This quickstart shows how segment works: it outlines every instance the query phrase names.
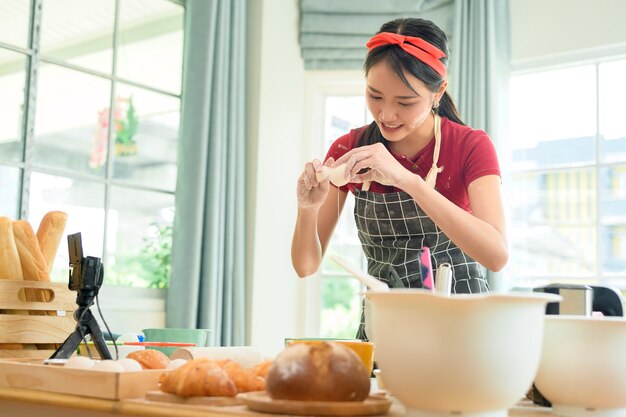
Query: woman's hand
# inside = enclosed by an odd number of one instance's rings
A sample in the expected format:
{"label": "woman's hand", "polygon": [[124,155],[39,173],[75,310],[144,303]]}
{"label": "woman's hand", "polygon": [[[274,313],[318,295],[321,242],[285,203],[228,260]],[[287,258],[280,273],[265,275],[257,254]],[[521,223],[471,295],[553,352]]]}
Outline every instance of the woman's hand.
{"label": "woman's hand", "polygon": [[[316,173],[321,173],[323,164],[318,160],[317,159],[306,163],[304,170],[298,179],[297,188],[297,194],[298,206],[302,208],[320,208],[328,196],[330,180],[327,178],[322,181],[317,181]],[[335,160],[333,158],[329,158],[324,165],[331,166]]]}
{"label": "woman's hand", "polygon": [[[411,173],[407,170],[399,163],[382,143],[374,144],[355,148],[345,154],[332,165],[336,166],[346,162],[346,177],[350,178],[350,182],[360,183],[364,183],[364,189],[367,190],[370,182],[376,182],[383,185],[395,186],[399,188]],[[365,173],[358,174],[361,170],[367,169]]]}

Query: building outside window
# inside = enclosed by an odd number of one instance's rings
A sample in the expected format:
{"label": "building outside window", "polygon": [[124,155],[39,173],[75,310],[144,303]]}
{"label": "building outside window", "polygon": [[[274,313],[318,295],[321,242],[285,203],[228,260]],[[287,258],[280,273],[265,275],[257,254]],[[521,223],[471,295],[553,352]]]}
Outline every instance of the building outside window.
{"label": "building outside window", "polygon": [[[104,285],[165,286],[169,277],[169,258],[176,178],[177,147],[180,113],[185,11],[183,2],[176,0],[100,0],[96,3],[77,0],[7,0],[0,8],[0,96],[0,138],[0,216],[29,219],[35,230],[46,211],[60,210],[68,213],[67,234],[81,232],[85,255],[104,258]],[[69,260],[66,241],[62,241],[54,265],[52,280],[67,281]]]}
{"label": "building outside window", "polygon": [[510,229],[511,259],[507,268],[513,282],[520,286],[536,286],[554,282],[607,285],[626,289],[626,259],[624,247],[626,243],[626,188],[623,181],[626,168],[626,125],[624,121],[623,99],[626,89],[623,73],[626,69],[626,60],[607,61],[517,74],[511,77],[509,125],[510,129],[506,146],[508,161],[506,186]]}

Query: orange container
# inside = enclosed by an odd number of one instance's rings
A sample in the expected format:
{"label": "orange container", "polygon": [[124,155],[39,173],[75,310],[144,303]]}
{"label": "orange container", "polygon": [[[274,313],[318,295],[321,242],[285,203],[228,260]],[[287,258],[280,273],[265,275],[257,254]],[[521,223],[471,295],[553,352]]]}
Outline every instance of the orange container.
{"label": "orange container", "polygon": [[285,346],[297,343],[305,343],[312,344],[324,342],[333,342],[341,344],[353,350],[359,357],[365,365],[371,375],[374,364],[374,344],[370,342],[367,342],[356,339],[343,339],[321,338],[287,338],[285,341]]}

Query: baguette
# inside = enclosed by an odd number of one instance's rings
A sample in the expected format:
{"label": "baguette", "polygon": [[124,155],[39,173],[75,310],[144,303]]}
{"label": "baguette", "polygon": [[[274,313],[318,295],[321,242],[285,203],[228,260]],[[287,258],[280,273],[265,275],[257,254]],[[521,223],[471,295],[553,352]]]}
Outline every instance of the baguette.
{"label": "baguette", "polygon": [[[13,280],[22,280],[22,271],[17,247],[14,236],[12,221],[6,217],[0,217],[0,279]],[[23,345],[19,343],[4,343],[0,345],[0,349],[7,350],[24,349]],[[0,310],[0,313],[17,314],[27,314],[27,311],[17,310]]]}
{"label": "baguette", "polygon": [[22,270],[17,247],[14,236],[12,221],[6,217],[0,217],[0,279],[17,280],[23,279]]}
{"label": "baguette", "polygon": [[[37,281],[50,282],[50,277],[47,265],[40,248],[38,240],[30,223],[25,220],[13,221],[13,230],[21,264],[23,279],[29,281]],[[38,289],[25,289],[26,301],[48,302],[52,300],[48,291]],[[29,310],[31,315],[42,315],[57,316],[56,311]],[[51,344],[37,344],[37,349],[56,349],[55,345]]]}
{"label": "baguette", "polygon": [[62,236],[64,232],[67,220],[67,213],[59,211],[52,211],[45,214],[41,221],[36,234],[39,245],[49,273],[51,272],[53,265]]}
{"label": "baguette", "polygon": [[[44,258],[34,231],[29,222],[25,220],[18,220],[13,222],[13,231],[21,265],[22,276],[24,280],[50,282],[50,277],[48,267]],[[40,296],[36,301],[44,301]],[[43,291],[38,293],[43,295]]]}

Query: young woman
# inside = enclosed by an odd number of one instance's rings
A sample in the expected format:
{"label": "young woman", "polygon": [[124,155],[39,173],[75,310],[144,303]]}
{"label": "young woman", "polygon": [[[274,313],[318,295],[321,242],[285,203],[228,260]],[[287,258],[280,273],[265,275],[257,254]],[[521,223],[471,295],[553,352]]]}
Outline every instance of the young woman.
{"label": "young woman", "polygon": [[[327,180],[318,181],[315,175],[323,170],[319,159],[308,162],[299,178],[297,187],[298,213],[292,244],[292,264],[300,277],[311,275],[318,270],[348,193],[355,195],[355,219],[363,249],[368,261],[368,272],[391,286],[422,287],[419,258],[419,250],[425,246],[430,248],[433,271],[440,263],[451,263],[453,271],[452,293],[485,292],[489,290],[483,267],[496,272],[503,268],[508,259],[505,225],[500,189],[501,177],[495,149],[487,133],[464,126],[447,91],[448,41],[444,32],[430,21],[408,18],[387,22],[367,44],[369,50],[365,63],[367,105],[374,119],[370,125],[355,129],[334,141],[323,165],[338,166],[345,163],[345,176],[350,182],[338,189]],[[362,325],[358,337],[364,337]]]}

